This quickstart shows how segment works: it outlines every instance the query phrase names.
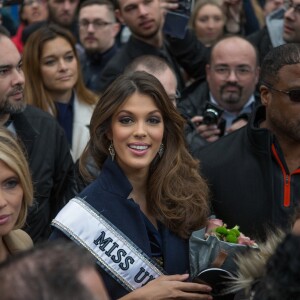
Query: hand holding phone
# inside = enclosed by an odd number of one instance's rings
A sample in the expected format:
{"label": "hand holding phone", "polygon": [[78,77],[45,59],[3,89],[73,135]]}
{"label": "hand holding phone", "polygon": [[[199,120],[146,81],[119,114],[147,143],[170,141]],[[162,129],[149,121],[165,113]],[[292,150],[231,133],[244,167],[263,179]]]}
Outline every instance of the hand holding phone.
{"label": "hand holding phone", "polygon": [[170,6],[169,7],[170,10],[168,10],[165,16],[165,20],[163,29],[164,33],[176,38],[183,39],[185,35],[187,29],[190,16],[194,4],[194,0],[178,0],[177,2],[177,6],[176,8],[174,4],[175,2],[171,0],[166,2],[169,4],[164,7]]}

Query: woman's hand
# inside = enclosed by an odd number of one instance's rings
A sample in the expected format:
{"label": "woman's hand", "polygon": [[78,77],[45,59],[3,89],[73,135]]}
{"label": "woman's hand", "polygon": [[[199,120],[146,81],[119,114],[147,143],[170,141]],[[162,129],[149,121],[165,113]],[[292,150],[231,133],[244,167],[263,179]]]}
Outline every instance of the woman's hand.
{"label": "woman's hand", "polygon": [[120,300],[132,300],[141,299],[148,300],[153,299],[157,300],[178,299],[212,300],[214,298],[208,294],[212,289],[207,285],[189,282],[185,282],[189,276],[187,273],[182,275],[171,275],[167,276],[163,275],[140,288],[119,299]]}

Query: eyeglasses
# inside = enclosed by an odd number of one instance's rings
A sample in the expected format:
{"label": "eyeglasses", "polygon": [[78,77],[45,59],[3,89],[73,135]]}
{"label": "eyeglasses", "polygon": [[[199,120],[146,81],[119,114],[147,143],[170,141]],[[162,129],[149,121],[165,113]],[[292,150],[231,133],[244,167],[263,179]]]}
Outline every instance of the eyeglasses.
{"label": "eyeglasses", "polygon": [[90,22],[90,21],[87,20],[83,20],[79,22],[79,27],[85,29],[85,30],[88,29],[89,25],[91,24],[95,30],[98,30],[104,28],[105,26],[113,24],[113,22],[107,22],[100,20],[94,20]]}
{"label": "eyeglasses", "polygon": [[262,85],[264,85],[268,88],[277,92],[279,92],[285,94],[289,96],[290,101],[295,102],[300,102],[300,89],[291,90],[287,91],[276,89],[269,84],[267,83],[262,83]]}
{"label": "eyeglasses", "polygon": [[294,12],[300,15],[300,4],[292,4],[294,3],[290,0],[286,0],[284,3],[284,6],[286,10],[288,10],[292,8],[294,9]]}
{"label": "eyeglasses", "polygon": [[215,66],[213,69],[216,74],[225,79],[227,79],[230,75],[232,71],[235,73],[236,77],[240,78],[244,78],[250,75],[253,71],[250,67],[245,66],[237,67],[232,69],[228,67],[224,66]]}
{"label": "eyeglasses", "polygon": [[26,6],[31,6],[36,3],[39,4],[41,4],[45,1],[43,0],[27,0],[23,2],[23,5]]}

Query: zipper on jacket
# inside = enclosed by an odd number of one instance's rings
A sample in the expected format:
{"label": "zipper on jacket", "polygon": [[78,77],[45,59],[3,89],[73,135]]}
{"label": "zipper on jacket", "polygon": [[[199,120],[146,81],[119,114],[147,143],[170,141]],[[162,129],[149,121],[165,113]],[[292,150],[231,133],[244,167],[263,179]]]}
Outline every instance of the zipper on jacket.
{"label": "zipper on jacket", "polygon": [[272,145],[272,150],[273,154],[281,169],[284,180],[283,189],[284,187],[284,196],[283,203],[284,207],[289,207],[290,205],[291,200],[290,197],[290,175],[288,174],[287,173],[279,157],[275,147],[273,143]]}
{"label": "zipper on jacket", "polygon": [[291,204],[291,178],[293,174],[295,174],[300,173],[300,170],[297,170],[293,172],[290,174],[287,173],[282,162],[281,161],[279,157],[275,147],[273,143],[272,146],[272,152],[281,169],[284,180],[283,189],[284,187],[284,196],[283,203],[284,207],[289,207]]}

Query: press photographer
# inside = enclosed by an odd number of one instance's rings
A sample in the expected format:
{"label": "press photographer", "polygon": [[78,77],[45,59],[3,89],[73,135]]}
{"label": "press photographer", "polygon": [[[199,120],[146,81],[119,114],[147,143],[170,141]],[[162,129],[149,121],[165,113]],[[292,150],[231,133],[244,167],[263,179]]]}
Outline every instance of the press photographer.
{"label": "press photographer", "polygon": [[[240,128],[247,124],[248,118],[253,109],[259,101],[254,95],[256,85],[258,81],[259,69],[256,49],[244,38],[236,36],[226,36],[217,42],[212,48],[208,64],[206,66],[206,81],[196,81],[182,93],[182,101],[178,104],[178,108],[182,115],[187,119],[186,134],[186,139],[192,153],[197,149],[217,140],[222,136],[227,134]],[[211,104],[207,110],[207,103]]]}

